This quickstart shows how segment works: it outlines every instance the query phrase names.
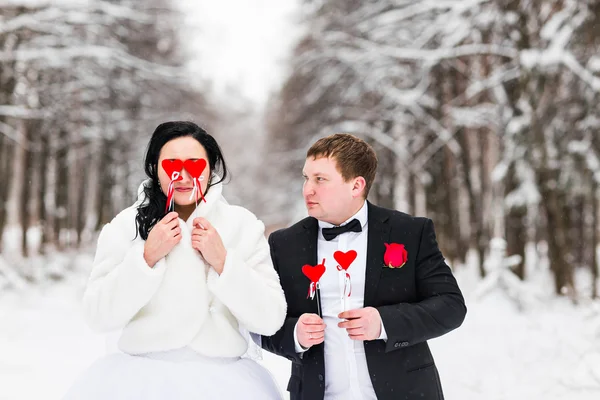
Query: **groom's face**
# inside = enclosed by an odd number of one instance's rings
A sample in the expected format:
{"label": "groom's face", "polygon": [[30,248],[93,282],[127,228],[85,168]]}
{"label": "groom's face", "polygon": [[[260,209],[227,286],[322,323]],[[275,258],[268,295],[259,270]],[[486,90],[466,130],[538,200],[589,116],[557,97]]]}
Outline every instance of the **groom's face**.
{"label": "groom's face", "polygon": [[306,159],[303,171],[304,180],[303,193],[306,207],[309,215],[319,220],[338,225],[347,219],[352,208],[353,200],[353,180],[346,182],[337,168],[337,164],[335,159],[322,157],[314,159],[310,157]]}

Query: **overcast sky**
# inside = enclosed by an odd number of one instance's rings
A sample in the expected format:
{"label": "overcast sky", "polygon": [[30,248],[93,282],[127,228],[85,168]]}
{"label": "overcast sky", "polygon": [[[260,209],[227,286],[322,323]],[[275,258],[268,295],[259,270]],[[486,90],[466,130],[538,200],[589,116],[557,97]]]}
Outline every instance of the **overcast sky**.
{"label": "overcast sky", "polygon": [[299,34],[297,19],[298,0],[178,0],[187,16],[186,23],[189,28],[189,45],[195,60],[191,63],[191,68],[210,80],[216,89],[221,93],[229,86],[238,88],[242,95],[254,101],[258,104],[263,104],[268,97],[269,92],[274,90],[280,85],[285,72],[285,62]]}

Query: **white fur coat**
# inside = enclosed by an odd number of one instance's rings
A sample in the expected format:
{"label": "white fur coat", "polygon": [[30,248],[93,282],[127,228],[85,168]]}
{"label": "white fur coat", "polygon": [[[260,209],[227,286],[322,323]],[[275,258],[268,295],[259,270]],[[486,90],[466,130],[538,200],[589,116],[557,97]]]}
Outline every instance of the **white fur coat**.
{"label": "white fur coat", "polygon": [[[143,257],[144,242],[136,233],[135,217],[137,213],[137,203],[118,214],[101,232],[90,278],[84,296],[84,315],[92,328],[104,331],[123,328],[118,347],[126,353],[135,354],[169,350],[188,346],[205,356],[234,357],[244,354],[248,345],[240,331],[240,327],[261,335],[272,335],[282,326],[286,313],[286,302],[277,274],[273,268],[268,244],[264,236],[264,225],[249,211],[241,207],[229,205],[221,195],[222,188],[220,184],[210,188],[205,202],[201,203],[187,221],[179,220],[183,238],[166,257],[150,269]],[[221,275],[204,263],[203,258],[191,245],[192,220],[199,216],[206,217],[219,233],[227,250],[226,261]]]}

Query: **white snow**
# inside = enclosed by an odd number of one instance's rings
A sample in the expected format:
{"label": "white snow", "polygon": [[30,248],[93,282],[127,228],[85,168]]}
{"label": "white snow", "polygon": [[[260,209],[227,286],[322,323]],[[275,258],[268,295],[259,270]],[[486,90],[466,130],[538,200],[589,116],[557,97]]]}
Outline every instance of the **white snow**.
{"label": "white snow", "polygon": [[[443,337],[430,341],[447,399],[452,400],[560,400],[569,399],[586,400],[599,399],[600,392],[600,302],[587,302],[575,307],[567,299],[556,299],[550,294],[552,284],[539,264],[531,284],[546,296],[538,304],[519,313],[515,303],[499,289],[493,289],[477,302],[471,295],[480,284],[475,268],[459,268],[457,275],[467,298],[468,314],[463,326]],[[65,281],[47,283],[18,292],[3,289],[0,293],[0,355],[0,400],[59,399],[77,376],[96,359],[114,350],[115,337],[94,334],[82,321],[79,311],[79,302],[91,262],[91,255],[79,255],[78,266]],[[276,378],[283,391],[286,387],[290,363],[285,359],[265,353],[263,362]]]}

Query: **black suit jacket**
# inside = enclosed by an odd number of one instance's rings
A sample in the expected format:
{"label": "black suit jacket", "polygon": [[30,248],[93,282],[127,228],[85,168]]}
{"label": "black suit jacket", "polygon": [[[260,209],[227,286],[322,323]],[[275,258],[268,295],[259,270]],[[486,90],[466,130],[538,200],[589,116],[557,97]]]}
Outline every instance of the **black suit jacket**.
{"label": "black suit jacket", "polygon": [[[368,235],[364,306],[378,308],[388,337],[387,341],[377,340],[364,342],[368,370],[378,399],[429,400],[442,400],[443,396],[437,369],[426,341],[444,334],[460,326],[466,314],[464,299],[453,275],[438,247],[432,220],[415,217],[396,211],[377,207],[368,202]],[[323,345],[313,346],[300,357],[295,351],[293,332],[298,319],[304,313],[317,313],[316,300],[306,299],[309,281],[300,270],[304,264],[317,265],[318,221],[310,216],[288,228],[273,232],[269,238],[272,259],[284,290],[288,306],[285,324],[274,336],[262,338],[262,348],[292,360],[291,376],[287,389],[292,400],[311,400],[324,399],[325,379]],[[407,262],[401,269],[384,268],[383,257],[386,249],[384,243],[404,244],[408,254]]]}

